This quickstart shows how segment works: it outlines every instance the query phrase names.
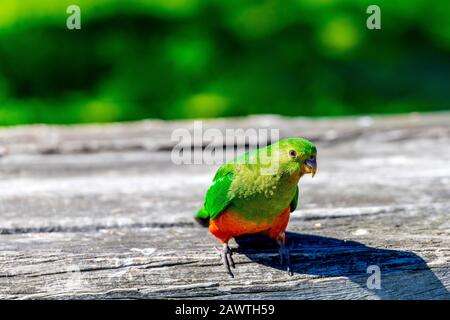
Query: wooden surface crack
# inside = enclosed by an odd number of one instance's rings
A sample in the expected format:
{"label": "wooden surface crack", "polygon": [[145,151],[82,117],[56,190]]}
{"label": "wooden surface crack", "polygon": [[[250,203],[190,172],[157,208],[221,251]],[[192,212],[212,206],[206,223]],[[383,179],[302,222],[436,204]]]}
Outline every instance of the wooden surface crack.
{"label": "wooden surface crack", "polygon": [[[292,245],[293,277],[278,262],[278,252],[275,244],[261,237],[242,237],[230,243],[236,263],[235,278],[230,278],[224,271],[214,247],[220,245],[208,231],[195,223],[192,217],[202,204],[204,195],[219,164],[176,164],[171,161],[172,133],[175,129],[193,130],[193,121],[147,121],[109,125],[65,126],[30,126],[0,129],[0,298],[19,299],[139,299],[143,298],[172,299],[450,299],[450,113],[378,117],[354,117],[327,119],[288,118],[269,116],[203,121],[204,128],[226,129],[279,128],[281,136],[302,136],[316,143],[318,150],[318,171],[314,179],[307,177],[301,179],[298,211],[292,212],[286,239]],[[367,283],[371,266],[379,267],[381,274],[381,289],[370,289]],[[215,142],[229,151],[244,152],[246,145],[226,140]]]}

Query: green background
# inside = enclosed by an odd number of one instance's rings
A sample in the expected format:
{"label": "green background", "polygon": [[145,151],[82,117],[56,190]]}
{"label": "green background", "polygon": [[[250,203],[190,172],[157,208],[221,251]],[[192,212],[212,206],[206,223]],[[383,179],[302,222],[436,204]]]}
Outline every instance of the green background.
{"label": "green background", "polygon": [[[394,113],[450,109],[450,2],[446,0],[427,1],[415,0],[366,1],[362,0],[296,0],[288,1],[212,0],[208,1],[192,0],[107,1],[103,0],[58,1],[44,0],[0,0],[0,125],[35,123],[71,123],[124,121],[148,118],[204,118],[266,113],[296,116],[336,116],[340,115]],[[82,30],[66,29],[67,8],[72,3],[81,7]],[[382,30],[366,29],[367,8],[372,3],[381,7]]]}

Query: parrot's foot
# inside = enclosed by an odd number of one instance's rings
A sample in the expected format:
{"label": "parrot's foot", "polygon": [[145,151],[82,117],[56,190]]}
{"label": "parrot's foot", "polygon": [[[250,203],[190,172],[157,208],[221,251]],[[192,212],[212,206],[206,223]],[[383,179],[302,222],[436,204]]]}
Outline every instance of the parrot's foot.
{"label": "parrot's foot", "polygon": [[290,276],[294,275],[293,274],[291,263],[290,254],[289,250],[286,246],[284,241],[280,241],[278,242],[279,246],[280,263],[282,266],[286,265],[287,267],[287,271]]}
{"label": "parrot's foot", "polygon": [[222,261],[228,274],[233,278],[234,278],[234,276],[232,272],[230,267],[235,268],[235,264],[232,258],[232,252],[227,243],[224,243],[221,252],[220,250],[216,248],[216,249],[219,253],[221,256]]}

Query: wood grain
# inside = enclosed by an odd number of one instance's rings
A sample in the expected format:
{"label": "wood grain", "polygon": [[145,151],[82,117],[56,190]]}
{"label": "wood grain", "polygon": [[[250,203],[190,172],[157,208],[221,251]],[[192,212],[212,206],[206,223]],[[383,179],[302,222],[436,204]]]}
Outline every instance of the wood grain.
{"label": "wood grain", "polygon": [[[205,128],[279,128],[282,136],[303,136],[314,141],[318,147],[318,173],[315,178],[305,177],[301,180],[299,208],[293,213],[288,229],[295,275],[291,277],[278,263],[278,250],[271,242],[259,237],[243,237],[232,243],[236,263],[235,278],[230,278],[224,271],[214,247],[219,242],[193,221],[192,216],[198,207],[218,165],[176,165],[171,162],[172,131],[180,128],[193,129],[191,121],[152,121],[107,125],[73,126],[31,126],[0,129],[0,298],[17,299],[167,298],[220,299],[450,299],[450,113],[401,116],[323,119],[287,118],[265,116],[202,122]],[[375,264],[381,269],[381,289],[369,289],[367,268]],[[223,144],[233,147],[233,142],[224,140]]]}

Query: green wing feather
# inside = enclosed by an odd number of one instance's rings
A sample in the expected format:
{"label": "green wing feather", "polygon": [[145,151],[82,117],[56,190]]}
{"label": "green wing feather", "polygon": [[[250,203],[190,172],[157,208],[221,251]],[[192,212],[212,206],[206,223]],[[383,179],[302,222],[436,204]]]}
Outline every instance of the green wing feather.
{"label": "green wing feather", "polygon": [[296,209],[298,204],[299,190],[298,186],[297,185],[296,192],[292,201],[291,200],[290,208],[290,212],[296,211],[294,210]]}
{"label": "green wing feather", "polygon": [[234,179],[234,175],[231,166],[225,165],[218,170],[213,180],[212,184],[209,188],[206,194],[204,206],[197,213],[196,217],[202,219],[209,219],[213,220],[223,211],[229,206],[232,200],[229,195],[229,190]]}

